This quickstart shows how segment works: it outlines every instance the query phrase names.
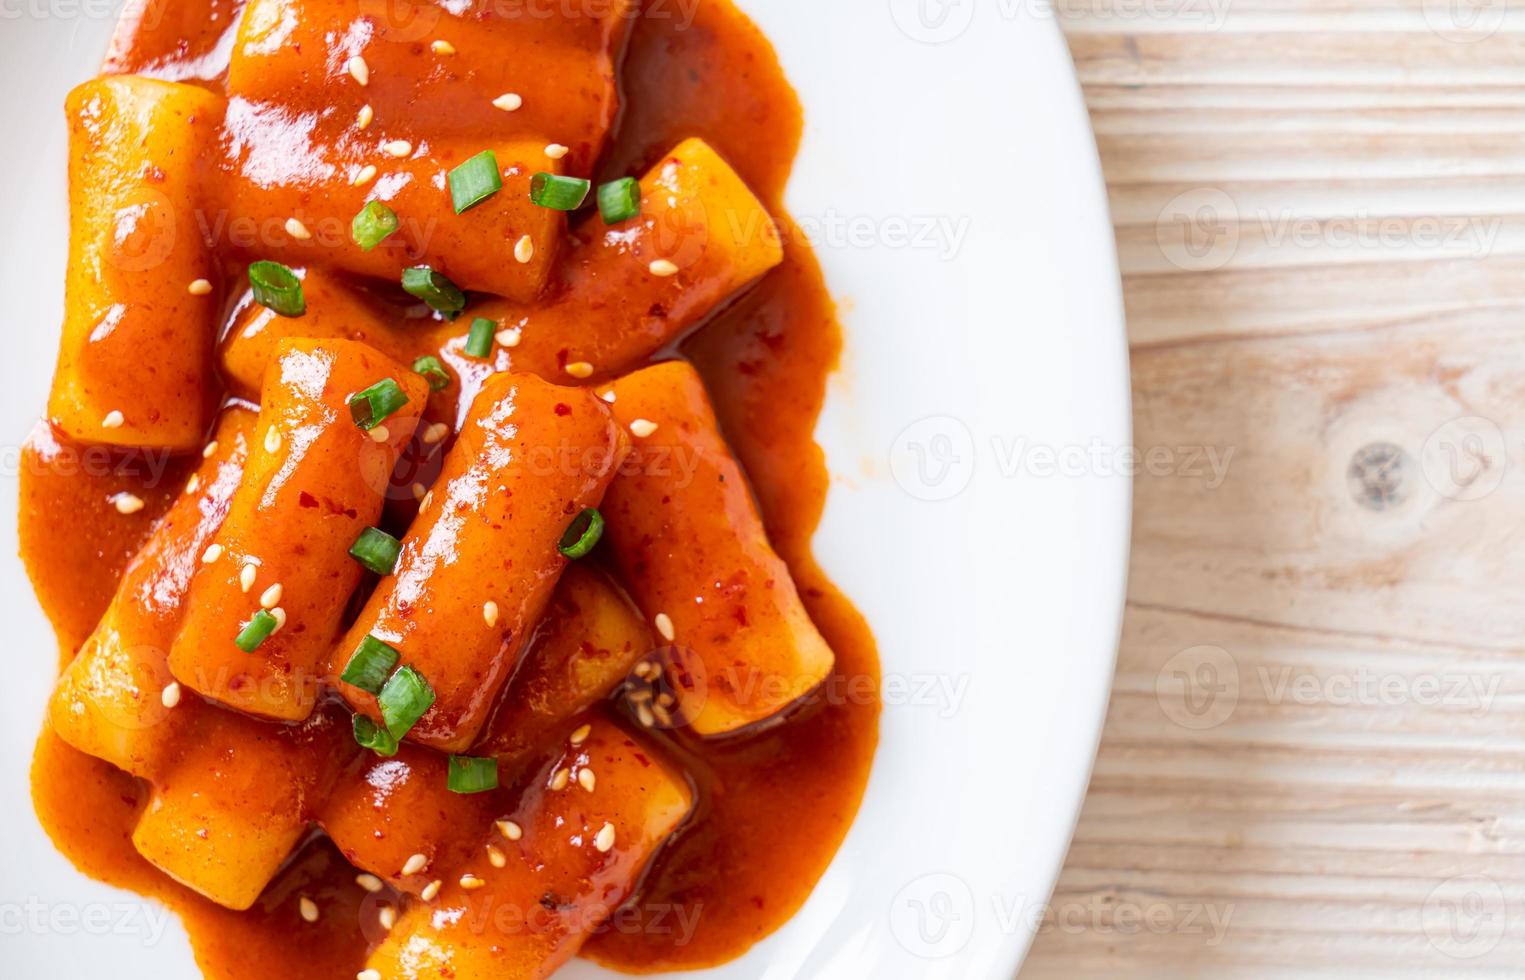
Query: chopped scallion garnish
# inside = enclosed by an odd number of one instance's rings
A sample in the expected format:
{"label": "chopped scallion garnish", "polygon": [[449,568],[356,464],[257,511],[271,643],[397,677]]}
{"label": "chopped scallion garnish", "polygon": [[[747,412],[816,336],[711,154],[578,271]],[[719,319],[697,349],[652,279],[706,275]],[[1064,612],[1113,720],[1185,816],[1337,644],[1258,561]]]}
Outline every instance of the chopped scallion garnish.
{"label": "chopped scallion garnish", "polygon": [[344,682],[372,694],[379,694],[400,658],[399,651],[371,635],[367,635],[360,643],[339,678]]}
{"label": "chopped scallion garnish", "polygon": [[367,203],[352,221],[352,239],[364,251],[372,251],[384,240],[396,232],[400,225],[397,215],[390,207],[380,201],[372,200]]}
{"label": "chopped scallion garnish", "polygon": [[423,301],[433,309],[453,318],[466,308],[466,296],[450,279],[426,266],[406,268],[402,273],[401,284],[405,291]]}
{"label": "chopped scallion garnish", "polygon": [[305,299],[301,280],[292,269],[280,263],[269,261],[256,261],[249,266],[248,275],[254,300],[283,317],[301,317],[306,311]]}
{"label": "chopped scallion garnish", "polygon": [[408,665],[397,670],[386,683],[378,696],[378,702],[386,729],[397,739],[402,739],[435,701],[435,693],[422,675]]}
{"label": "chopped scallion garnish", "polygon": [[574,211],[582,205],[591,187],[591,182],[585,179],[568,177],[542,172],[533,176],[531,186],[531,199],[537,205],[559,211]]}
{"label": "chopped scallion garnish", "polygon": [[605,526],[605,522],[600,512],[592,507],[582,511],[571,523],[560,541],[559,550],[565,557],[575,560],[582,558],[589,554],[601,539]]}
{"label": "chopped scallion garnish", "polygon": [[279,621],[270,611],[262,609],[254,614],[234,640],[236,646],[245,653],[252,653],[279,627]]}
{"label": "chopped scallion garnish", "polygon": [[426,379],[432,391],[441,391],[451,383],[451,375],[436,356],[427,355],[416,359],[411,368]]}
{"label": "chopped scallion garnish", "polygon": [[451,755],[448,760],[447,783],[449,791],[459,794],[473,794],[492,790],[498,788],[498,764],[495,758],[482,758]]}
{"label": "chopped scallion garnish", "polygon": [[497,323],[490,319],[478,317],[473,320],[467,340],[464,346],[464,350],[467,355],[475,358],[484,359],[489,357],[492,352]]}
{"label": "chopped scallion garnish", "polygon": [[489,149],[465,161],[449,173],[448,180],[454,209],[457,214],[463,213],[499,191],[503,185],[495,154]]}
{"label": "chopped scallion garnish", "polygon": [[372,429],[409,402],[407,396],[394,379],[386,378],[353,396],[349,403],[352,419],[358,427],[367,430]]}
{"label": "chopped scallion garnish", "polygon": [[384,728],[378,725],[368,716],[358,714],[354,716],[353,729],[355,741],[362,747],[370,749],[380,755],[389,757],[398,753],[399,741]]}
{"label": "chopped scallion garnish", "polygon": [[349,553],[355,560],[368,569],[380,575],[390,575],[395,567],[401,547],[400,541],[391,535],[374,527],[369,527],[364,530],[350,548]]}
{"label": "chopped scallion garnish", "polygon": [[612,225],[636,216],[640,214],[641,191],[639,183],[635,178],[626,177],[601,185],[598,190],[597,197],[599,209],[605,224]]}

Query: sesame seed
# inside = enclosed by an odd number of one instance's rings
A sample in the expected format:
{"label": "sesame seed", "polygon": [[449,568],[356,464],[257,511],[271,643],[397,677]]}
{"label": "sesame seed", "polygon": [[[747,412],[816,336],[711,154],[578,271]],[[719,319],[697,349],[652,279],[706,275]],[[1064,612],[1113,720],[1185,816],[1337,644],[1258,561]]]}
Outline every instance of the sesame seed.
{"label": "sesame seed", "polygon": [[312,236],[310,232],[303,222],[296,218],[292,217],[287,219],[285,226],[287,233],[296,239],[304,241],[310,240]]}
{"label": "sesame seed", "polygon": [[357,114],[356,123],[357,128],[362,131],[368,128],[374,119],[374,109],[370,104],[366,104],[361,107]]}
{"label": "sesame seed", "polygon": [[432,42],[431,49],[436,55],[447,56],[456,54],[456,48],[449,42],[443,39],[439,39]]}
{"label": "sesame seed", "polygon": [[191,282],[188,287],[188,294],[195,296],[204,296],[210,294],[213,289],[212,283],[208,279],[200,278]]}
{"label": "sesame seed", "polygon": [[473,874],[468,873],[462,875],[459,881],[461,887],[466,890],[475,890],[484,887],[486,883],[485,880]]}
{"label": "sesame seed", "polygon": [[403,140],[395,140],[384,143],[381,150],[388,155],[397,158],[405,158],[409,156],[413,153],[413,146],[409,141]]}
{"label": "sesame seed", "polygon": [[494,846],[488,845],[486,849],[489,861],[492,866],[496,868],[505,868],[507,861],[506,855],[501,850]]}
{"label": "sesame seed", "polygon": [[125,421],[124,414],[119,410],[111,410],[103,419],[101,423],[102,428],[113,429],[121,427]]}
{"label": "sesame seed", "polygon": [[370,183],[377,176],[378,170],[374,165],[367,164],[351,179],[352,186],[363,186]]}
{"label": "sesame seed", "polygon": [[615,829],[611,823],[605,822],[594,838],[594,846],[600,853],[607,853],[613,848],[615,841]]}
{"label": "sesame seed", "polygon": [[432,901],[438,894],[442,886],[442,881],[438,880],[433,880],[420,892],[420,898],[425,901]]}
{"label": "sesame seed", "polygon": [[366,969],[356,973],[356,980],[382,980],[380,972],[374,969]]}
{"label": "sesame seed", "polygon": [[390,437],[389,429],[383,425],[378,425],[369,430],[368,435],[375,443],[385,443]]}
{"label": "sesame seed", "polygon": [[497,343],[502,347],[511,349],[516,347],[522,342],[522,331],[518,328],[508,328],[498,332],[495,336]]}
{"label": "sesame seed", "polygon": [[482,611],[484,620],[489,627],[495,626],[499,617],[499,608],[495,601],[489,600],[484,603]]}
{"label": "sesame seed", "polygon": [[270,609],[279,604],[283,591],[283,587],[281,583],[277,582],[264,591],[261,596],[260,601],[261,606],[266,609]]}
{"label": "sesame seed", "polygon": [[247,594],[254,585],[257,574],[257,565],[247,563],[241,568],[239,579],[242,591]]}
{"label": "sesame seed", "polygon": [[122,492],[115,495],[112,499],[115,508],[120,514],[129,515],[141,511],[146,504],[142,499],[131,493]]}
{"label": "sesame seed", "polygon": [[402,875],[412,875],[417,874],[426,868],[429,862],[428,857],[422,853],[415,853],[408,858],[402,869]]}
{"label": "sesame seed", "polygon": [[575,730],[571,735],[569,740],[571,745],[575,747],[582,745],[591,734],[591,725],[585,724]]}
{"label": "sesame seed", "polygon": [[420,502],[420,510],[427,510],[432,500],[432,490],[426,492]]}
{"label": "sesame seed", "polygon": [[567,146],[557,143],[551,143],[544,148],[545,155],[551,159],[555,160],[559,160],[563,158],[568,154],[569,150]]}
{"label": "sesame seed", "polygon": [[509,841],[519,841],[523,835],[523,831],[519,824],[512,820],[503,819],[496,821],[496,825],[500,833]]}
{"label": "sesame seed", "polygon": [[415,499],[421,502],[427,494],[427,488],[421,483],[416,482],[412,486],[411,490]]}
{"label": "sesame seed", "polygon": [[395,908],[390,905],[382,905],[378,912],[378,920],[380,925],[386,930],[390,930],[395,926],[397,913]]}
{"label": "sesame seed", "polygon": [[200,486],[199,474],[192,474],[185,488],[185,493],[194,494]]}
{"label": "sesame seed", "polygon": [[356,876],[355,881],[362,889],[369,893],[375,893],[381,891],[383,887],[383,883],[377,876],[367,873],[363,873]]}
{"label": "sesame seed", "polygon": [[210,458],[216,451],[218,447],[218,442],[214,440],[208,443],[204,448],[202,452],[203,459]]}
{"label": "sesame seed", "polygon": [[280,631],[285,625],[287,621],[287,616],[285,611],[282,607],[276,606],[269,611],[276,622],[276,626],[272,631],[272,635]]}
{"label": "sesame seed", "polygon": [[511,112],[516,111],[522,107],[523,103],[522,97],[516,93],[506,93],[493,100],[492,104],[497,108],[504,111]]}
{"label": "sesame seed", "polygon": [[583,361],[568,363],[565,368],[566,373],[574,378],[583,379],[590,377],[594,372],[594,368],[591,363]]}
{"label": "sesame seed", "polygon": [[535,252],[534,242],[531,236],[527,234],[519,239],[514,248],[514,255],[517,261],[523,264],[527,264],[533,259]]}
{"label": "sesame seed", "polygon": [[173,708],[178,705],[181,698],[182,691],[178,682],[171,682],[161,691],[161,704],[166,708]]}
{"label": "sesame seed", "polygon": [[631,422],[629,427],[632,434],[639,438],[645,438],[651,435],[656,431],[658,427],[657,423],[651,421],[643,418],[639,418]]}
{"label": "sesame seed", "polygon": [[670,277],[677,274],[679,270],[677,266],[671,261],[666,259],[658,259],[650,263],[649,268],[651,274],[660,278]]}
{"label": "sesame seed", "polygon": [[318,921],[319,915],[319,911],[318,907],[314,901],[304,896],[299,899],[299,907],[301,916],[307,923],[314,923]]}
{"label": "sesame seed", "polygon": [[674,626],[669,616],[665,613],[658,613],[654,618],[654,625],[663,638],[671,643],[675,638],[675,631]]}
{"label": "sesame seed", "polygon": [[423,441],[427,444],[433,445],[443,441],[449,435],[450,427],[447,423],[441,422],[437,422],[427,427],[423,435]]}
{"label": "sesame seed", "polygon": [[264,440],[264,447],[267,452],[274,453],[280,450],[282,443],[282,437],[280,431],[272,425],[267,431]]}
{"label": "sesame seed", "polygon": [[596,778],[594,773],[591,769],[583,768],[578,772],[578,781],[580,786],[586,791],[590,793],[595,792],[596,782]]}
{"label": "sesame seed", "polygon": [[569,785],[570,777],[568,770],[564,769],[558,769],[553,775],[550,782],[550,789],[558,792],[563,790]]}
{"label": "sesame seed", "polygon": [[207,547],[202,556],[202,562],[208,564],[215,563],[221,556],[224,548],[219,544],[213,543]]}
{"label": "sesame seed", "polygon": [[363,87],[368,85],[370,77],[370,72],[368,64],[362,56],[357,55],[350,58],[347,64],[347,71],[356,82]]}
{"label": "sesame seed", "polygon": [[605,392],[601,397],[607,404],[614,404],[616,401],[616,392],[612,389]]}

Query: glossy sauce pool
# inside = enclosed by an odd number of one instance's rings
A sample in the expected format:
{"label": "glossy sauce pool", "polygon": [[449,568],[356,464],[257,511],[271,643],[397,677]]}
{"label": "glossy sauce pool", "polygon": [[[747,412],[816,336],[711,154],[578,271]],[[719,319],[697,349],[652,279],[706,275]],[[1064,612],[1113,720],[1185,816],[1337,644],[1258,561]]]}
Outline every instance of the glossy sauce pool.
{"label": "glossy sauce pool", "polygon": [[[684,137],[702,136],[732,162],[785,230],[786,261],[680,347],[704,375],[729,440],[748,471],[776,549],[789,564],[810,612],[837,655],[836,673],[816,696],[766,732],[704,745],[681,734],[666,741],[700,791],[696,817],[659,856],[633,903],[584,948],[584,955],[627,973],[701,967],[730,960],[780,926],[802,904],[839,845],[858,808],[877,740],[879,674],[874,643],[862,619],[821,573],[809,550],[827,490],[827,471],[812,433],[841,343],[835,312],[810,248],[782,211],[781,198],[802,128],[799,105],[763,35],[727,3],[676,4],[666,0],[637,19],[622,73],[624,114],[599,178],[638,173]],[[181,914],[202,969],[211,978],[280,976],[303,979],[354,976],[369,942],[358,925],[367,896],[354,884],[354,871],[320,835],[301,848],[250,912],[230,912],[175,884],[138,857],[129,840],[145,795],[137,780],[66,745],[45,729],[36,746],[32,779],[35,810],[55,843],[83,872],[161,900]],[[108,604],[121,570],[183,482],[188,461],[73,447],[40,423],[22,468],[20,541],[39,598],[56,627],[64,659],[72,657]],[[188,80],[216,74],[220,39],[238,12],[231,0],[172,0],[163,28],[111,53],[112,66]],[[146,499],[146,508],[133,516],[117,514],[107,498],[126,489]],[[316,896],[325,912],[315,925],[299,922],[297,895]]]}

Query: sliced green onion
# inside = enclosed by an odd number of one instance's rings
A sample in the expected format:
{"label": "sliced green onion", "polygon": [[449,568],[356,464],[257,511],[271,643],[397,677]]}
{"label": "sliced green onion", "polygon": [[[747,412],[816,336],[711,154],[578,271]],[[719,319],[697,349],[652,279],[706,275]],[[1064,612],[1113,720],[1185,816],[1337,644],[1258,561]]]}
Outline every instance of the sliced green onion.
{"label": "sliced green onion", "polygon": [[634,177],[625,177],[599,186],[597,194],[598,205],[605,225],[612,225],[636,216],[640,214],[641,191],[639,183]]}
{"label": "sliced green onion", "polygon": [[435,310],[452,317],[458,314],[465,308],[466,299],[463,293],[450,279],[426,266],[406,268],[402,274],[401,285],[408,293],[423,301]]}
{"label": "sliced green onion", "polygon": [[427,380],[431,391],[441,391],[451,383],[451,375],[436,356],[428,355],[418,358],[413,364],[412,369]]}
{"label": "sliced green onion", "polygon": [[592,507],[582,511],[570,524],[559,543],[559,549],[562,555],[573,560],[581,559],[590,553],[600,540],[604,530],[605,522],[600,512]]}
{"label": "sliced green onion", "polygon": [[349,555],[366,568],[380,575],[390,575],[395,567],[401,547],[400,541],[391,535],[374,527],[369,527],[362,532],[349,550]]}
{"label": "sliced green onion", "polygon": [[573,211],[580,207],[586,198],[591,187],[591,182],[585,179],[561,176],[540,172],[533,176],[531,186],[531,199],[537,205],[559,211]]}
{"label": "sliced green onion", "polygon": [[396,671],[386,683],[377,697],[385,726],[394,738],[401,740],[435,701],[435,693],[423,676],[411,667],[405,666]]}
{"label": "sliced green onion", "polygon": [[302,283],[293,270],[283,264],[271,261],[256,261],[248,267],[248,276],[255,301],[282,316],[295,318],[305,314],[306,306]]}
{"label": "sliced green onion", "polygon": [[352,239],[365,252],[373,251],[380,243],[399,229],[400,224],[396,213],[389,207],[380,201],[372,200],[367,203],[352,221]]}
{"label": "sliced green onion", "polygon": [[484,359],[489,357],[492,352],[497,323],[492,320],[480,317],[473,320],[464,350],[467,355],[475,358]]}
{"label": "sliced green onion", "polygon": [[498,764],[496,758],[481,758],[451,755],[448,760],[447,783],[449,791],[459,794],[473,794],[492,790],[498,788]]}
{"label": "sliced green onion", "polygon": [[399,746],[398,740],[385,729],[377,725],[370,717],[358,714],[354,716],[353,729],[355,741],[361,746],[372,750],[380,755],[389,757],[395,755]]}
{"label": "sliced green onion", "polygon": [[236,646],[245,653],[252,653],[279,627],[279,621],[271,612],[262,609],[255,613],[234,640]]}
{"label": "sliced green onion", "polygon": [[352,419],[358,427],[367,430],[372,429],[409,402],[407,397],[395,380],[386,378],[351,397],[349,403]]}
{"label": "sliced green onion", "polygon": [[499,191],[503,185],[495,154],[490,149],[468,159],[448,173],[448,181],[454,209],[457,214],[465,212]]}
{"label": "sliced green onion", "polygon": [[400,658],[399,651],[371,635],[367,635],[361,642],[349,660],[340,677],[343,682],[373,694],[379,694]]}

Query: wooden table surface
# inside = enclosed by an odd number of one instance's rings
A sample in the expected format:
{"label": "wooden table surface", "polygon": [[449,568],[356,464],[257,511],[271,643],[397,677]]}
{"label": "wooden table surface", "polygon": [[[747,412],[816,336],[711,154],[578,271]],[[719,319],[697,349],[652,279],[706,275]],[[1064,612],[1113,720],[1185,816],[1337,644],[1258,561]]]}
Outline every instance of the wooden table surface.
{"label": "wooden table surface", "polygon": [[1525,253],[1525,4],[1482,0],[1069,0],[1059,14],[1084,86],[1110,190],[1132,342],[1137,447],[1216,454],[1220,467],[1163,466],[1138,478],[1130,596],[1105,740],[1069,858],[1023,978],[1130,977],[1525,976]]}

